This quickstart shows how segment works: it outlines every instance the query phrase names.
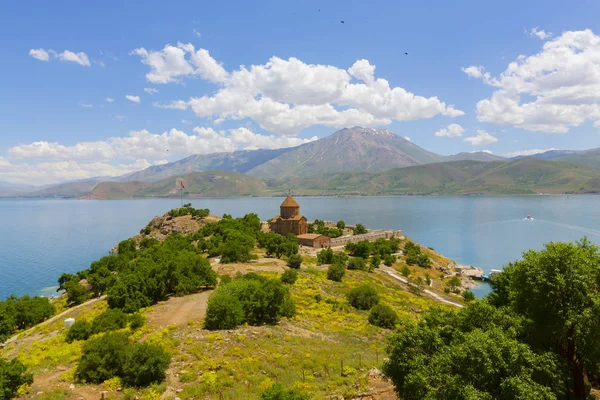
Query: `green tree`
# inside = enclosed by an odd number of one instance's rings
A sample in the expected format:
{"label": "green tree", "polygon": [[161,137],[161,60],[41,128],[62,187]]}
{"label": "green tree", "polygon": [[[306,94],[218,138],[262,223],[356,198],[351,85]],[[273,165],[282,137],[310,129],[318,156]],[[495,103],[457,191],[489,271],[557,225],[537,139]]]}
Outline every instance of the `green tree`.
{"label": "green tree", "polygon": [[91,329],[94,334],[97,333],[112,331],[121,329],[126,327],[128,320],[128,316],[120,309],[110,309],[103,312],[94,318],[91,325]]}
{"label": "green tree", "polygon": [[20,386],[33,383],[33,375],[27,372],[27,367],[18,360],[14,359],[10,361],[0,358],[0,399],[11,399],[15,397]]}
{"label": "green tree", "polygon": [[58,282],[59,286],[56,291],[59,292],[57,291],[65,290],[65,284],[72,280],[77,278],[77,276],[73,274],[67,273],[63,273],[59,278],[57,282]]}
{"label": "green tree", "polygon": [[342,220],[341,220],[336,223],[336,227],[341,230],[344,230],[346,225],[344,221]]}
{"label": "green tree", "polygon": [[366,234],[367,232],[366,228],[361,224],[359,223],[358,225],[357,223],[354,229],[353,232],[354,235]]}
{"label": "green tree", "polygon": [[261,395],[261,400],[309,400],[312,396],[308,393],[295,389],[286,390],[281,384],[276,383],[270,388],[265,390]]}
{"label": "green tree", "polygon": [[232,329],[243,323],[244,319],[244,312],[241,301],[230,290],[226,289],[229,285],[225,285],[227,286],[221,287],[212,294],[208,300],[207,309],[205,320],[205,327],[211,330],[228,329]]}
{"label": "green tree", "polygon": [[75,278],[66,283],[64,287],[67,294],[67,302],[69,306],[73,306],[81,304],[90,298],[90,294],[84,286],[79,283],[79,280],[76,276]]}
{"label": "green tree", "polygon": [[131,330],[134,331],[144,326],[145,322],[145,318],[142,314],[138,313],[134,313],[129,316],[129,325]]}
{"label": "green tree", "polygon": [[466,302],[470,302],[474,300],[475,300],[475,296],[472,291],[471,291],[467,289],[462,294],[463,298],[465,301]]}
{"label": "green tree", "polygon": [[393,329],[398,321],[398,317],[396,312],[390,307],[386,305],[382,304],[377,304],[371,308],[368,320],[373,325],[389,329]]}
{"label": "green tree", "polygon": [[298,278],[298,274],[297,270],[293,269],[286,269],[281,276],[281,282],[291,285],[295,283]]}
{"label": "green tree", "polygon": [[492,282],[494,289],[489,299],[498,306],[507,306],[532,321],[530,337],[531,344],[537,348],[551,350],[560,355],[569,368],[571,376],[570,390],[574,399],[585,399],[589,393],[588,375],[598,376],[600,363],[600,282],[600,254],[597,247],[585,238],[577,243],[548,243],[542,251],[529,251],[524,253],[522,259],[509,265]]}
{"label": "green tree", "polygon": [[326,248],[328,249],[322,249],[317,255],[317,264],[320,265],[332,264],[333,260],[334,254],[333,250],[330,248]]}
{"label": "green tree", "polygon": [[410,268],[406,265],[404,265],[401,269],[400,271],[403,276],[408,278],[410,276],[411,272]]}
{"label": "green tree", "polygon": [[69,343],[71,343],[76,340],[87,340],[92,334],[92,326],[88,321],[84,320],[78,320],[70,327],[67,333],[65,340]]}
{"label": "green tree", "polygon": [[365,310],[369,310],[375,305],[379,303],[380,297],[376,289],[368,285],[361,285],[353,289],[348,293],[347,298],[350,304],[354,307],[358,309]]}
{"label": "green tree", "polygon": [[353,257],[348,261],[348,265],[347,266],[348,270],[366,270],[366,263],[364,259],[360,257]]}
{"label": "green tree", "polygon": [[381,257],[377,254],[376,254],[371,257],[370,262],[372,268],[375,269],[379,268],[379,267],[381,263]]}
{"label": "green tree", "polygon": [[396,256],[389,254],[384,257],[384,261],[383,261],[386,266],[391,267],[396,261]]}
{"label": "green tree", "polygon": [[344,264],[340,263],[335,263],[330,265],[327,271],[327,279],[330,280],[334,281],[341,282],[345,274],[345,272],[346,268]]}
{"label": "green tree", "polygon": [[150,384],[162,382],[165,378],[167,369],[171,359],[170,355],[159,346],[146,343],[133,343],[127,349],[125,360],[123,367],[122,376],[123,383],[129,386],[140,387],[149,386]]}
{"label": "green tree", "polygon": [[100,337],[89,340],[84,346],[82,350],[82,356],[76,369],[75,376],[78,381],[90,383],[101,383],[111,378],[123,375],[123,367],[127,356],[126,351],[129,344],[128,335],[124,333],[111,332]]}
{"label": "green tree", "polygon": [[291,268],[295,269],[299,269],[301,266],[302,262],[302,258],[301,256],[297,254],[292,254],[288,259],[287,265]]}
{"label": "green tree", "polygon": [[460,277],[456,276],[453,276],[446,284],[446,285],[449,289],[453,291],[461,287],[461,281]]}

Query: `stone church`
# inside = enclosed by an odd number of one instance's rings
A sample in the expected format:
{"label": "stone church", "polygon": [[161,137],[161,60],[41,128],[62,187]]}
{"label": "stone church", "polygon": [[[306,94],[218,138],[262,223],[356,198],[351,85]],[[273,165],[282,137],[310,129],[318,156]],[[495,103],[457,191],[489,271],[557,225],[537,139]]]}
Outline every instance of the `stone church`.
{"label": "stone church", "polygon": [[282,235],[287,235],[288,233],[292,233],[298,236],[303,235],[307,233],[307,219],[300,214],[300,206],[290,194],[289,194],[280,206],[280,214],[271,220],[270,225],[271,230]]}

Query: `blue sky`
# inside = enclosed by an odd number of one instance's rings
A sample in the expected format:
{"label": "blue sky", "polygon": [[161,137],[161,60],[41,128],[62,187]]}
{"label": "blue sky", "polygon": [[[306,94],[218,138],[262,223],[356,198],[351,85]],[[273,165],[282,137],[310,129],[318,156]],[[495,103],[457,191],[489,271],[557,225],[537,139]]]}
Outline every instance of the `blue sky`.
{"label": "blue sky", "polygon": [[339,1],[267,2],[130,1],[80,2],[15,2],[3,5],[0,15],[0,141],[0,181],[40,184],[101,175],[114,175],[199,153],[249,148],[291,146],[328,135],[345,126],[366,125],[387,128],[427,149],[441,154],[485,150],[504,156],[537,149],[582,149],[600,147],[600,51],[599,2],[588,0],[574,6],[562,1],[448,2]]}

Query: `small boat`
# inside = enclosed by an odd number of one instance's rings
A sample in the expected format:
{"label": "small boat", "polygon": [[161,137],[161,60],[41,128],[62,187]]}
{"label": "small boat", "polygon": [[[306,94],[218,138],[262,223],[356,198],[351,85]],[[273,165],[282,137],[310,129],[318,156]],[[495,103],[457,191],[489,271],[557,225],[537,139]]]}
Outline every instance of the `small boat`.
{"label": "small boat", "polygon": [[529,215],[525,218],[528,220],[533,220],[533,217],[530,215]]}

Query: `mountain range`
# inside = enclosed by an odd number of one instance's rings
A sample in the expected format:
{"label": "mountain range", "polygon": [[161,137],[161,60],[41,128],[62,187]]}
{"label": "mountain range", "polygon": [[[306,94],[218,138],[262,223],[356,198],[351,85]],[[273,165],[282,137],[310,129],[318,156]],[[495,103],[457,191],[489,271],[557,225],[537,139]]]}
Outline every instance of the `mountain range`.
{"label": "mountain range", "polygon": [[122,176],[109,178],[96,178],[36,188],[0,183],[0,196],[113,198],[174,196],[178,194],[175,184],[177,178],[183,178],[186,183],[185,195],[202,196],[276,195],[292,189],[299,194],[463,194],[536,193],[540,192],[557,193],[567,192],[586,193],[600,191],[596,184],[600,178],[600,149],[582,151],[554,150],[528,157],[516,157],[510,160],[485,152],[462,153],[446,156],[433,153],[388,130],[354,127],[340,130],[327,137],[295,147],[273,150],[261,149],[191,156],[175,162],[154,166]]}

